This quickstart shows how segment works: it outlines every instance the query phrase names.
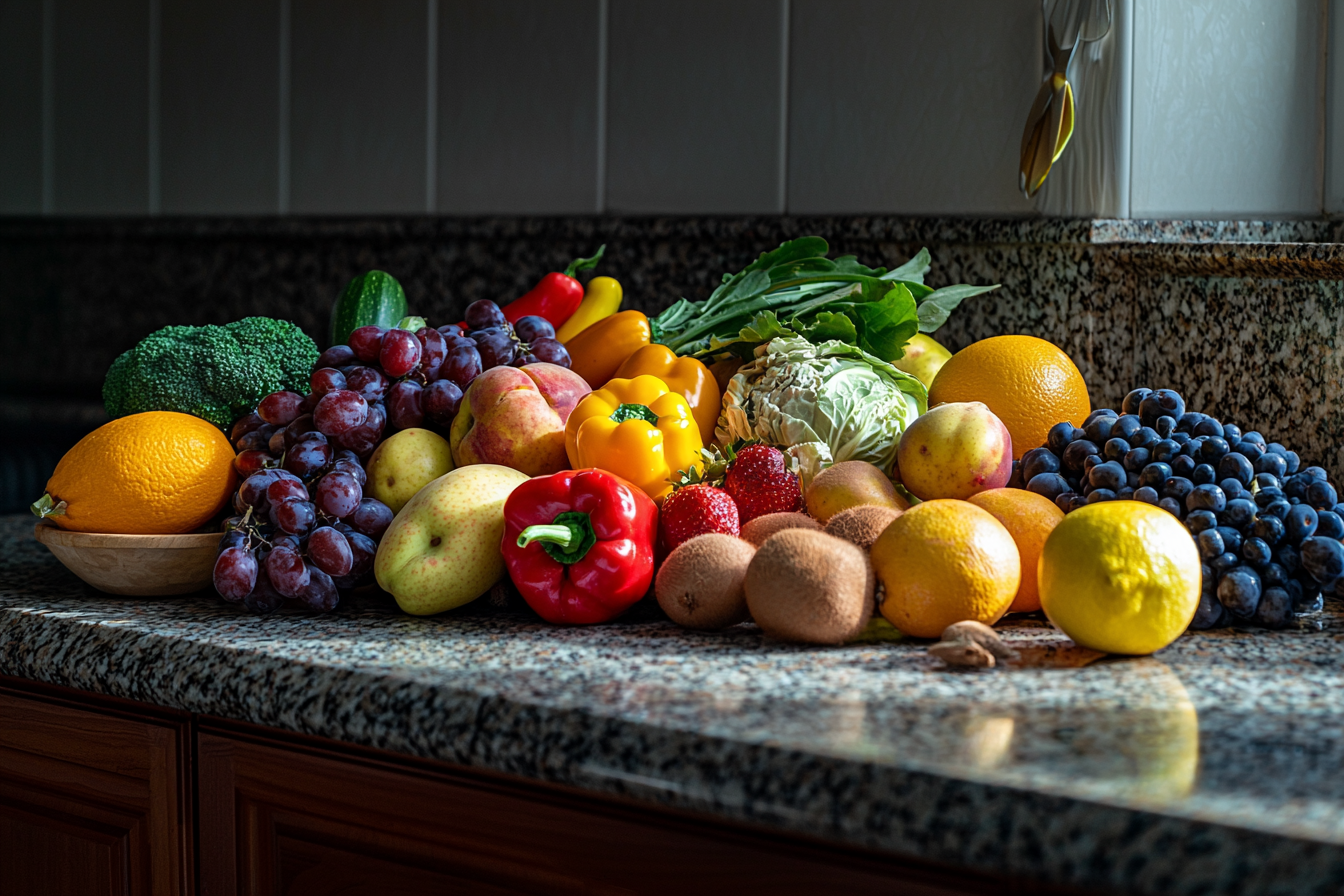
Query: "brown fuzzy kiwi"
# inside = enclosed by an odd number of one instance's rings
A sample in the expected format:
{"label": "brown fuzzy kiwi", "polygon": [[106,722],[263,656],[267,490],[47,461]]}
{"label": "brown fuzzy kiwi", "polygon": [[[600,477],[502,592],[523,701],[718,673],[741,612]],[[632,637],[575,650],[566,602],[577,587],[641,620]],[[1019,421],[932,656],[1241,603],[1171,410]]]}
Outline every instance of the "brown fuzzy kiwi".
{"label": "brown fuzzy kiwi", "polygon": [[890,523],[902,514],[900,510],[879,505],[860,505],[843,511],[831,518],[823,530],[827,533],[844,539],[867,551]]}
{"label": "brown fuzzy kiwi", "polygon": [[757,517],[742,526],[740,537],[758,547],[773,534],[784,529],[799,528],[818,530],[822,528],[818,522],[806,514],[795,512],[778,512]]}
{"label": "brown fuzzy kiwi", "polygon": [[771,536],[759,547],[748,568],[745,582],[746,602],[754,620],[768,635],[784,640],[820,644],[842,644],[860,634],[872,615],[875,577],[867,552],[840,538],[810,529],[786,529]]}
{"label": "brown fuzzy kiwi", "polygon": [[661,608],[676,623],[688,628],[704,630],[717,630],[745,621],[748,617],[743,585],[748,566],[755,552],[753,546],[738,538],[721,533],[708,533],[689,539],[673,550],[660,567],[655,582],[655,596]]}

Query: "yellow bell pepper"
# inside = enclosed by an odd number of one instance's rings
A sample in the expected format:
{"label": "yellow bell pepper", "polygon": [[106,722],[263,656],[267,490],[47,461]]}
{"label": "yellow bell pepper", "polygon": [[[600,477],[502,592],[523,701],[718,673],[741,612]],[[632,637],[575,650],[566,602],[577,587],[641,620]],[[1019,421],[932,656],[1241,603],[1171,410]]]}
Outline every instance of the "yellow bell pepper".
{"label": "yellow bell pepper", "polygon": [[651,342],[651,328],[647,317],[639,311],[627,310],[608,317],[588,327],[566,344],[571,360],[571,370],[581,376],[594,389],[601,388],[613,376],[624,361],[637,350]]}
{"label": "yellow bell pepper", "polygon": [[688,471],[701,463],[700,454],[703,444],[689,403],[655,376],[641,375],[631,379],[613,379],[581,400],[570,415],[566,428],[566,450],[573,469],[594,467],[614,473],[640,488],[659,504],[673,489],[669,478],[680,470]]}
{"label": "yellow bell pepper", "polygon": [[615,377],[627,379],[643,374],[651,375],[660,379],[673,391],[683,396],[690,406],[703,441],[708,441],[712,436],[721,410],[721,393],[715,378],[707,366],[694,358],[677,356],[669,347],[659,344],[650,344],[635,351],[616,372]]}
{"label": "yellow bell pepper", "polygon": [[593,324],[617,312],[623,299],[623,291],[620,283],[612,277],[598,276],[588,282],[583,300],[579,307],[558,331],[556,338],[563,343],[567,343],[575,336]]}

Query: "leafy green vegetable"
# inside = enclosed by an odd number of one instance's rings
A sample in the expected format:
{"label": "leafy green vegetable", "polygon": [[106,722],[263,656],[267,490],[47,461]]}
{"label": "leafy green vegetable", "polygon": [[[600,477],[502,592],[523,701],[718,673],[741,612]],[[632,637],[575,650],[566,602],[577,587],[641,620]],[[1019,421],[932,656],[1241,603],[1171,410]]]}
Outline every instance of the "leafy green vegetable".
{"label": "leafy green vegetable", "polygon": [[926,248],[894,271],[864,266],[853,255],[828,259],[829,246],[824,239],[814,236],[789,241],[761,256],[737,274],[724,274],[721,285],[702,303],[681,299],[652,321],[654,338],[679,353],[705,358],[733,355],[749,359],[756,347],[781,336],[797,335],[814,342],[842,339],[887,362],[901,358],[906,343],[917,332],[934,332],[963,299],[998,288],[957,285],[935,290],[922,283],[932,261]]}
{"label": "leafy green vegetable", "polygon": [[754,362],[742,367],[729,383],[715,437],[722,443],[755,438],[785,450],[798,460],[804,482],[828,465],[847,460],[864,460],[887,470],[894,460],[897,445],[906,426],[927,409],[927,390],[917,378],[844,341],[830,340],[813,343],[797,334],[773,339],[758,350]]}
{"label": "leafy green vegetable", "polygon": [[295,323],[254,316],[221,326],[168,326],[150,334],[115,360],[106,374],[102,395],[108,415],[114,418],[147,411],[175,411],[194,414],[224,429],[256,407],[261,398],[274,391],[289,390],[307,394],[310,372],[320,353],[314,343]]}

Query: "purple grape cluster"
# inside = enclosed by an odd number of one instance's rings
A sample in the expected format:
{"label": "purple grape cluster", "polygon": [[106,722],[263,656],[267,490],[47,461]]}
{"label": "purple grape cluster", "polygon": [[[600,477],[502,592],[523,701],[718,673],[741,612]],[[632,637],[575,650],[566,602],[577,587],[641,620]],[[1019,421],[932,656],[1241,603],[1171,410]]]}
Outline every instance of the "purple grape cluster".
{"label": "purple grape cluster", "polygon": [[1298,454],[1254,431],[1187,409],[1182,396],[1171,389],[1130,391],[1119,410],[1094,409],[1080,429],[1065,421],[1051,428],[1046,445],[1024,453],[1017,474],[1021,486],[1053,500],[1065,514],[1089,504],[1115,500],[1136,500],[1160,506],[1183,521],[1197,544],[1202,562],[1202,595],[1191,629],[1206,629],[1241,624],[1284,629],[1297,617],[1320,611],[1324,595],[1344,596],[1344,506],[1322,467],[1302,466]]}
{"label": "purple grape cluster", "polygon": [[[237,515],[227,520],[214,570],[215,590],[227,601],[240,602],[254,613],[263,614],[277,610],[287,598],[310,610],[329,613],[339,602],[340,591],[357,587],[370,577],[379,540],[393,519],[392,510],[375,499],[362,496],[366,473],[354,451],[342,448],[306,480],[300,474],[284,467],[269,467],[247,476],[233,498]],[[318,446],[331,452],[323,434],[314,432],[285,457],[314,455],[305,446]]]}

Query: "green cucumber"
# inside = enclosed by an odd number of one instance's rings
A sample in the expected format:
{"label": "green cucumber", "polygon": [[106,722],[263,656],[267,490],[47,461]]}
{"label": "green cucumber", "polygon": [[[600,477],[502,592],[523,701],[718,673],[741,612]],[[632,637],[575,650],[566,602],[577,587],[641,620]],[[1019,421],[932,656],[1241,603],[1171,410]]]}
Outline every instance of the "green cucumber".
{"label": "green cucumber", "polygon": [[332,309],[331,345],[346,344],[351,332],[360,327],[374,325],[387,328],[395,327],[406,315],[407,305],[403,289],[395,278],[383,271],[373,270],[353,278],[337,300]]}

